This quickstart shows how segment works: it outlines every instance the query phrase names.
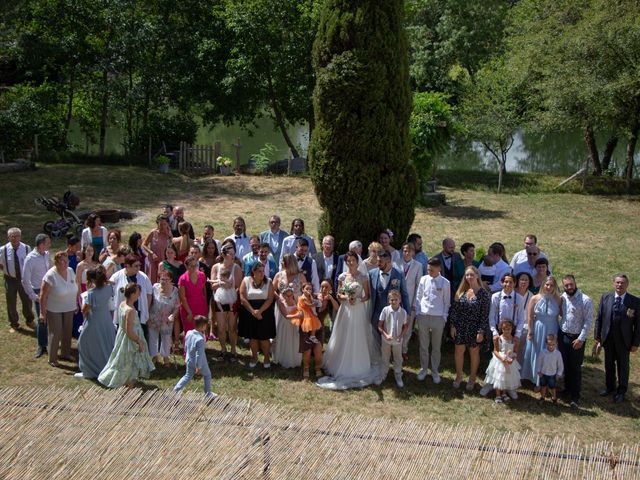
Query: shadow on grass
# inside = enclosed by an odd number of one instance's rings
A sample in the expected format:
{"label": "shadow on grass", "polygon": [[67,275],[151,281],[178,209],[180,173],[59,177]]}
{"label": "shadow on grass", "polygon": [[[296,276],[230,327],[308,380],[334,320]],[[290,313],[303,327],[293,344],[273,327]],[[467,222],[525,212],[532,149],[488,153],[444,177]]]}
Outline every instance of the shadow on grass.
{"label": "shadow on grass", "polygon": [[467,206],[445,205],[443,206],[435,207],[439,216],[460,219],[493,219],[505,217],[505,212],[500,210],[493,210],[472,206]]}

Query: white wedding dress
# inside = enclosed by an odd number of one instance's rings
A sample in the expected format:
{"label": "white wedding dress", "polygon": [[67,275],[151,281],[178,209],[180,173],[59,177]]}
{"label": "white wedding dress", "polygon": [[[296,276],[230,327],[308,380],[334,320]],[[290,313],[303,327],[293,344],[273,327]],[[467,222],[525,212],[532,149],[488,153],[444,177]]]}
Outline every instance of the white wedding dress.
{"label": "white wedding dress", "polygon": [[[353,305],[348,302],[343,302],[338,311],[329,342],[324,355],[323,368],[328,375],[317,380],[317,385],[324,389],[341,390],[352,388],[361,388],[375,382],[379,375],[379,368],[371,364],[369,349],[370,338],[372,334],[370,320],[367,314],[367,310],[362,300],[363,292],[363,284],[367,277],[360,274],[351,282],[355,288],[355,295],[356,301]],[[343,283],[347,274],[343,273],[339,278]]]}

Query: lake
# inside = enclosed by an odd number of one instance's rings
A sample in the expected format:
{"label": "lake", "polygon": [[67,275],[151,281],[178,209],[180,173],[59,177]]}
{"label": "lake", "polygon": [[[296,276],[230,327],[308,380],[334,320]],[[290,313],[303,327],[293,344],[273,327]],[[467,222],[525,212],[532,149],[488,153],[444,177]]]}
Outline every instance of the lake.
{"label": "lake", "polygon": [[[572,132],[561,132],[542,135],[520,131],[515,136],[514,144],[508,153],[506,169],[510,172],[535,172],[569,176],[585,166],[587,153],[581,132],[576,130]],[[288,155],[288,148],[279,131],[274,128],[271,119],[265,117],[257,120],[257,126],[249,132],[238,126],[226,126],[222,124],[211,127],[199,127],[196,144],[212,145],[217,141],[221,142],[223,154],[235,159],[235,149],[231,146],[240,140],[242,162],[246,163],[252,154],[257,153],[267,143],[272,143],[278,148],[273,160],[285,159]],[[451,150],[438,159],[438,166],[443,169],[458,168],[480,170],[497,171],[497,161],[489,154],[485,153],[483,147],[477,143],[453,144]],[[300,125],[289,129],[289,134],[304,157],[308,148],[308,129],[306,125]],[[106,153],[122,153],[123,131],[117,128],[108,128],[106,142]],[[75,150],[84,151],[84,138],[77,126],[72,124],[69,138]],[[624,169],[626,141],[621,141],[614,152],[612,163],[620,170]],[[598,146],[601,151],[604,147],[606,138],[598,137]],[[97,144],[90,148],[91,153],[97,153]],[[640,158],[640,153],[635,153],[636,164]]]}

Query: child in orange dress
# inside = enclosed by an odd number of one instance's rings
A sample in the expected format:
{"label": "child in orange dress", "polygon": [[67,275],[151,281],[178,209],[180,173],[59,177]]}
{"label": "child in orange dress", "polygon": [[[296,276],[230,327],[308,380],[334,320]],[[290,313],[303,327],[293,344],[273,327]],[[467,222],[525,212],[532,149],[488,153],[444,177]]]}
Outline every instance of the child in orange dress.
{"label": "child in orange dress", "polygon": [[318,317],[316,309],[318,303],[313,297],[313,288],[311,284],[307,283],[302,288],[302,295],[298,298],[297,307],[297,312],[286,316],[291,320],[293,324],[299,326],[300,330],[300,336],[299,351],[303,356],[303,378],[309,378],[310,361],[312,351],[315,361],[315,373],[318,378],[322,376],[321,364],[322,360],[323,326]]}

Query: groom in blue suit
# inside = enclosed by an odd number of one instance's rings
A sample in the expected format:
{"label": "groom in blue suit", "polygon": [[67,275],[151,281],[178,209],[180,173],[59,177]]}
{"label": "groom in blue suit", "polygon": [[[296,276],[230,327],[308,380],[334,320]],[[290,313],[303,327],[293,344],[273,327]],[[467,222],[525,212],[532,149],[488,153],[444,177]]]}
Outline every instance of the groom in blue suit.
{"label": "groom in blue suit", "polygon": [[372,269],[369,273],[370,296],[371,302],[372,315],[370,320],[373,334],[373,352],[372,363],[379,363],[380,359],[380,348],[381,336],[378,330],[378,323],[380,318],[380,314],[383,308],[388,305],[388,295],[390,290],[400,290],[402,306],[409,314],[410,310],[410,303],[408,297],[403,273],[392,267],[391,259],[388,252],[382,250],[378,255],[378,268]]}

